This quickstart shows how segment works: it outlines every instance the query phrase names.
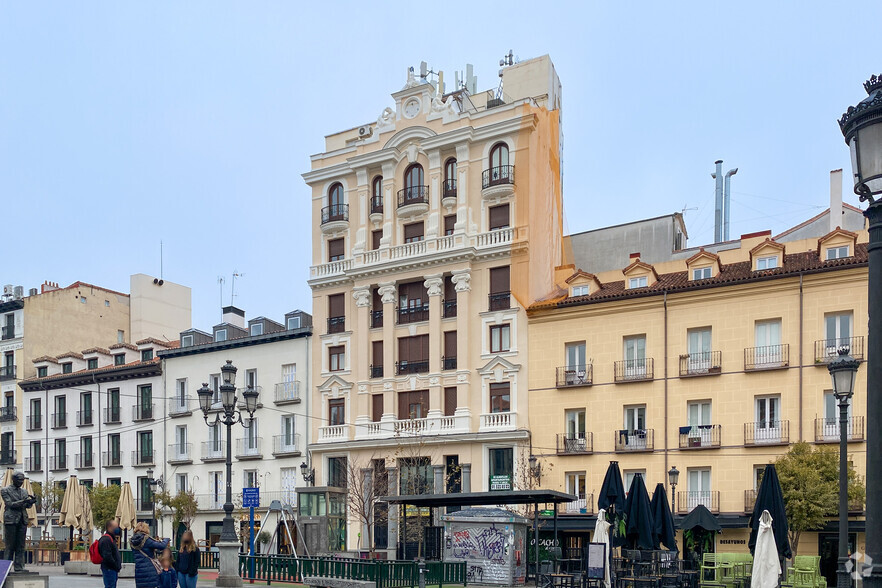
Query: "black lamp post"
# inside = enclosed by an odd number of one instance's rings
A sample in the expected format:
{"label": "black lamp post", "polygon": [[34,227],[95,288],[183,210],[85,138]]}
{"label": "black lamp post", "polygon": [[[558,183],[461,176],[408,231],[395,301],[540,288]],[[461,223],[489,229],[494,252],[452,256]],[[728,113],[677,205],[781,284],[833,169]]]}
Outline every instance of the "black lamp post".
{"label": "black lamp post", "polygon": [[672,509],[672,514],[676,512],[676,487],[678,483],[680,471],[675,467],[677,466],[673,466],[668,472],[669,484],[671,487],[671,491],[672,495],[671,499]]}
{"label": "black lamp post", "polygon": [[536,480],[536,484],[539,485],[541,484],[541,465],[535,455],[531,455],[528,459],[530,475]]}
{"label": "black lamp post", "polygon": [[310,485],[314,487],[315,479],[315,470],[309,466],[305,460],[300,466],[301,474],[305,482]]}
{"label": "black lamp post", "polygon": [[[212,408],[214,394],[206,382],[197,392],[205,423],[210,426],[225,425],[227,434],[226,443],[226,500],[223,508],[225,513],[220,539],[218,545],[220,553],[220,567],[217,582],[217,586],[242,586],[241,579],[238,572],[238,562],[239,540],[232,514],[233,510],[232,495],[232,427],[237,423],[247,426],[242,412],[236,409],[236,393],[235,380],[237,369],[229,359],[221,368],[222,382],[219,388],[221,396],[222,411],[216,413],[213,422],[209,422],[209,413]],[[257,407],[258,392],[249,386],[242,393],[248,415],[249,424]]]}
{"label": "black lamp post", "polygon": [[869,96],[855,106],[849,108],[839,121],[840,128],[850,149],[854,180],[854,191],[862,201],[870,202],[864,214],[869,221],[868,322],[867,385],[867,420],[866,485],[866,560],[874,562],[870,568],[861,570],[866,588],[882,588],[882,427],[874,426],[882,422],[882,200],[877,198],[882,192],[882,76],[874,75],[863,85]]}
{"label": "black lamp post", "polygon": [[837,588],[850,588],[851,584],[850,575],[846,568],[848,560],[848,481],[847,447],[848,435],[848,411],[853,392],[855,377],[859,364],[849,353],[849,347],[843,347],[838,350],[838,357],[830,362],[828,366],[833,385],[834,395],[838,401],[839,415],[840,448],[839,479],[839,545],[837,577]]}

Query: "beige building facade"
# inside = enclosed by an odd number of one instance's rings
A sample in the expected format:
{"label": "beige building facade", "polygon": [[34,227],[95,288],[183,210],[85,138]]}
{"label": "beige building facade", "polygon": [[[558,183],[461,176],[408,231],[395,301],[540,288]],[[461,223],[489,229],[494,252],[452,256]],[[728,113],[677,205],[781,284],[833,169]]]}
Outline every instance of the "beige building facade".
{"label": "beige building facade", "polygon": [[[309,452],[317,486],[343,487],[352,472],[388,472],[388,493],[406,492],[413,480],[421,480],[420,491],[448,492],[516,487],[518,466],[529,454],[525,307],[549,290],[561,251],[560,84],[549,57],[540,57],[503,68],[501,89],[480,93],[461,90],[445,94],[439,82],[416,79],[411,69],[405,88],[393,94],[394,107],[385,108],[376,122],[326,137],[326,151],[312,157],[312,170],[303,175],[311,189],[313,221],[313,264],[310,274],[315,322],[313,345],[313,439]],[[397,515],[393,513],[371,534],[350,516],[344,539],[332,547],[367,550],[369,535],[378,548],[396,549]]]}

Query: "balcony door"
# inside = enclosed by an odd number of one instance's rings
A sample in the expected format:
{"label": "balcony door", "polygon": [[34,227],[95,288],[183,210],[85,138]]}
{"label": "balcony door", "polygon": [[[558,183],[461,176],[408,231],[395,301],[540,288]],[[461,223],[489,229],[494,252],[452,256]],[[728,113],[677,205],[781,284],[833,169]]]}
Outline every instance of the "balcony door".
{"label": "balcony door", "polygon": [[703,505],[710,510],[712,506],[711,493],[711,470],[707,468],[689,469],[688,472],[687,489],[688,489],[686,505],[689,511],[699,505]]}
{"label": "balcony door", "polygon": [[842,346],[850,346],[852,334],[852,313],[838,313],[825,315],[825,352],[828,357],[836,357],[838,348]]}
{"label": "balcony door", "polygon": [[223,472],[219,471],[209,472],[209,476],[211,507],[218,508],[225,502],[225,490],[223,478]]}
{"label": "balcony door", "polygon": [[209,428],[209,449],[212,454],[216,454],[222,452],[223,450],[222,431],[219,425],[215,425]]}
{"label": "balcony door", "polygon": [[571,385],[585,381],[586,375],[586,345],[583,341],[576,343],[569,343],[565,345],[566,365],[565,372],[566,384]]}
{"label": "balcony door", "polygon": [[[821,434],[826,441],[839,441],[839,412],[838,401],[832,391],[828,391],[824,393],[824,404],[825,408]],[[847,434],[851,437],[853,430],[851,417],[852,415],[852,399],[849,399],[846,415],[848,419],[847,428]]]}
{"label": "balcony door", "polygon": [[646,346],[646,340],[645,335],[624,337],[625,376],[628,378],[639,378],[645,376],[646,372],[646,364],[645,360]]}
{"label": "balcony door", "polygon": [[296,449],[295,432],[295,423],[293,415],[286,415],[282,417],[282,448],[286,450],[291,450]]}
{"label": "balcony door", "polygon": [[755,365],[774,365],[783,363],[783,355],[781,347],[781,322],[779,318],[774,320],[760,321],[755,322],[755,354],[754,361]]}
{"label": "balcony door", "polygon": [[586,446],[585,432],[586,428],[586,415],[585,410],[581,409],[569,410],[565,412],[566,426],[566,436],[565,441],[566,445],[565,449],[570,452],[584,451]]}
{"label": "balcony door", "polygon": [[631,449],[645,449],[646,445],[646,429],[645,425],[646,411],[646,406],[633,406],[624,408],[624,434],[627,435],[627,446]]}
{"label": "balcony door", "polygon": [[244,439],[244,448],[247,453],[253,453],[257,451],[258,447],[258,431],[259,431],[257,418],[252,418],[248,420],[248,424],[243,431],[245,432]]}
{"label": "balcony door", "polygon": [[586,476],[584,472],[572,472],[566,474],[566,489],[568,494],[575,495],[578,499],[566,505],[567,512],[578,513],[583,513],[587,512],[586,490]]}
{"label": "balcony door", "polygon": [[698,401],[688,403],[688,412],[689,440],[699,440],[701,446],[707,446],[711,445],[712,430],[711,427],[711,401]]}
{"label": "balcony door", "polygon": [[294,399],[296,392],[296,364],[286,364],[282,366],[281,382],[282,380],[283,393],[282,397],[285,399]]}
{"label": "balcony door", "polygon": [[711,367],[711,328],[700,328],[688,330],[688,348],[689,360],[688,371],[690,374],[697,373],[706,373]]}
{"label": "balcony door", "polygon": [[181,460],[187,457],[187,425],[180,425],[176,427],[175,439],[176,441],[175,453]]}
{"label": "balcony door", "polygon": [[780,417],[780,397],[776,396],[771,396],[767,397],[757,397],[755,400],[755,420],[754,439],[756,443],[776,443],[780,442],[782,433]]}

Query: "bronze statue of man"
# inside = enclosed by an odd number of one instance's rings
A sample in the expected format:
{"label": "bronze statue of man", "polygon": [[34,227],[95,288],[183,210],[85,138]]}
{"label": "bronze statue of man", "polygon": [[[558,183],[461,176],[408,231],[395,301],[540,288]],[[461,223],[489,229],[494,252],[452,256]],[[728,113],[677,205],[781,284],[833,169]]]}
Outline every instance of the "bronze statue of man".
{"label": "bronze statue of man", "polygon": [[24,555],[28,522],[27,509],[36,503],[36,499],[33,495],[29,495],[23,488],[25,477],[22,472],[15,472],[12,477],[12,485],[1,488],[0,495],[5,504],[5,511],[3,519],[5,548],[4,559],[13,561],[15,572],[24,571]]}

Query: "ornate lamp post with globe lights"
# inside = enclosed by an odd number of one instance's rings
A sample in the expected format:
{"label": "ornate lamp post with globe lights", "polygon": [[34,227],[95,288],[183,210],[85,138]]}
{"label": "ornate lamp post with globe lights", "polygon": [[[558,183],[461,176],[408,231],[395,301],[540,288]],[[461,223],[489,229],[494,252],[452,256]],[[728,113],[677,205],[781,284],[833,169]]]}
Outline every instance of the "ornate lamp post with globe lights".
{"label": "ornate lamp post with globe lights", "polygon": [[868,268],[868,307],[869,311],[867,369],[867,422],[871,424],[867,430],[866,475],[866,562],[872,562],[871,567],[860,570],[866,588],[882,588],[882,427],[874,426],[882,421],[882,200],[878,199],[882,191],[882,76],[874,75],[863,85],[869,96],[855,106],[849,107],[839,120],[840,128],[850,149],[855,193],[869,205],[864,214],[869,221]]}
{"label": "ornate lamp post with globe lights", "polygon": [[219,570],[216,586],[233,587],[242,587],[242,581],[239,575],[238,565],[240,544],[233,517],[232,488],[232,426],[239,423],[245,426],[252,421],[259,394],[255,389],[249,386],[242,393],[248,417],[243,418],[243,412],[236,409],[237,400],[235,382],[237,369],[229,359],[221,368],[222,382],[219,387],[221,406],[215,414],[213,422],[208,421],[214,400],[214,391],[205,383],[197,392],[205,422],[211,427],[221,424],[226,426],[226,496],[223,508],[225,513],[220,540],[216,545],[219,551]]}

